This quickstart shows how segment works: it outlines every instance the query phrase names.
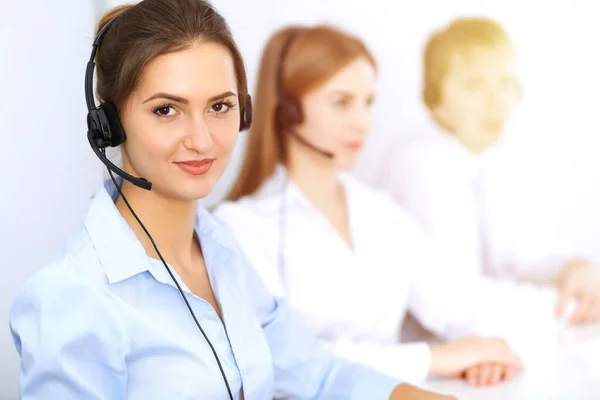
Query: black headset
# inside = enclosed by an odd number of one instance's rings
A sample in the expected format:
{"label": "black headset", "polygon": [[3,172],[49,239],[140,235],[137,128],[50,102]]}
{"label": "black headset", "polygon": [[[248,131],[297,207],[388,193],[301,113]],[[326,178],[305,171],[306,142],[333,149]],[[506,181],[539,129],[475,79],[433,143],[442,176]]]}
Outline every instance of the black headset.
{"label": "black headset", "polygon": [[[140,178],[134,177],[124,171],[111,162],[106,156],[105,151],[106,147],[116,147],[125,142],[126,135],[122,125],[115,105],[109,102],[104,102],[97,106],[95,104],[93,91],[93,74],[95,66],[95,58],[96,52],[109,28],[116,20],[118,16],[107,23],[98,33],[94,41],[90,58],[87,64],[85,78],[85,92],[86,104],[88,109],[87,120],[87,124],[88,130],[87,134],[88,140],[93,150],[98,157],[106,166],[109,170],[114,172],[122,178],[139,187],[147,190],[151,190],[152,184],[144,178]],[[246,93],[245,104],[241,109],[240,122],[240,131],[246,130],[250,128],[252,120],[252,102],[250,94]]]}
{"label": "black headset", "polygon": [[288,56],[289,51],[292,45],[301,34],[301,30],[291,32],[284,42],[280,54],[275,77],[276,83],[277,104],[275,109],[274,122],[278,136],[289,132],[299,142],[308,148],[321,155],[327,158],[335,158],[334,153],[320,148],[307,140],[297,133],[293,128],[303,122],[304,118],[304,114],[300,100],[295,96],[290,95],[284,90],[283,83],[285,62]]}
{"label": "black headset", "polygon": [[[157,247],[152,237],[123,194],[120,186],[115,179],[112,172],[117,174],[134,185],[147,190],[151,190],[152,184],[145,179],[134,177],[124,171],[111,162],[106,156],[105,151],[106,147],[117,147],[126,140],[125,132],[120,121],[116,107],[111,102],[104,102],[96,107],[93,96],[93,74],[95,66],[94,60],[96,52],[108,30],[118,17],[118,16],[107,23],[98,33],[94,41],[90,59],[87,64],[85,78],[85,97],[88,110],[87,119],[88,130],[87,134],[88,140],[97,157],[107,166],[110,177],[131,213],[147,235],[155,250],[180,293],[195,323],[212,351],[219,368],[231,400],[234,398],[220,360],[215,349],[199,322],[178,282]],[[252,107],[250,94],[246,94],[246,101],[244,106],[241,110],[240,131],[248,129],[251,125],[252,115]]]}

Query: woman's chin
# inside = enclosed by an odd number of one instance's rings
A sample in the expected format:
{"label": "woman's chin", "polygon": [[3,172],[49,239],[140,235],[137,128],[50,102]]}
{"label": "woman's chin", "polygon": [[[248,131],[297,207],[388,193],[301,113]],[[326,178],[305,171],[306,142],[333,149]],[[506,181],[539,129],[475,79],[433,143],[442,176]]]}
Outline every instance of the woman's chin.
{"label": "woman's chin", "polygon": [[164,195],[180,201],[196,201],[207,197],[212,191],[214,187],[214,183],[212,179],[196,179],[195,182],[178,182],[177,186],[170,185],[168,192]]}

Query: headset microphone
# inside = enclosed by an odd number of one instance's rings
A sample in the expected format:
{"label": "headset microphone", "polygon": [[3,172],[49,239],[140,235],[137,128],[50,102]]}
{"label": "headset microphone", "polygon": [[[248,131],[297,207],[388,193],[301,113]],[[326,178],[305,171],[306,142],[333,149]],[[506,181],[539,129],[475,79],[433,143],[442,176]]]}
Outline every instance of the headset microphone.
{"label": "headset microphone", "polygon": [[89,130],[87,136],[90,144],[93,150],[96,155],[107,168],[129,182],[136,186],[146,190],[151,190],[152,184],[143,178],[136,178],[119,168],[109,160],[106,156],[104,149],[99,146],[97,142],[98,138],[95,136],[93,131]]}
{"label": "headset microphone", "polygon": [[335,157],[334,153],[321,149],[316,146],[308,141],[295,131],[294,130],[290,130],[291,133],[296,140],[311,150],[325,157],[333,159]]}

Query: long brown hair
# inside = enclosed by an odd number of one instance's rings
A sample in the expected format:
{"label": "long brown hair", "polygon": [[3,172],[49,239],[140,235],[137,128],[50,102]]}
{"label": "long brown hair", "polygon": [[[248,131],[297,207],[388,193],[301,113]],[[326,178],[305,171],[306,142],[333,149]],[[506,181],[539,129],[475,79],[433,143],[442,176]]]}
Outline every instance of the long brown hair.
{"label": "long brown hair", "polygon": [[119,110],[139,82],[141,72],[146,65],[155,58],[163,54],[182,50],[198,42],[216,43],[229,50],[233,59],[236,73],[239,96],[240,110],[244,109],[246,100],[247,86],[246,74],[242,57],[224,18],[206,0],[144,0],[134,5],[123,5],[112,8],[103,15],[97,26],[97,32],[115,17],[119,17],[108,30],[96,55],[97,77],[97,90],[99,99],[113,103]]}
{"label": "long brown hair", "polygon": [[263,52],[258,77],[254,103],[253,124],[249,133],[248,142],[240,175],[226,199],[234,201],[244,196],[254,193],[274,171],[278,162],[286,162],[287,137],[282,130],[276,128],[276,111],[281,92],[298,100],[312,90],[318,88],[344,67],[359,57],[366,57],[375,68],[375,59],[361,40],[334,27],[321,25],[313,27],[290,26],[277,31],[269,40]]}

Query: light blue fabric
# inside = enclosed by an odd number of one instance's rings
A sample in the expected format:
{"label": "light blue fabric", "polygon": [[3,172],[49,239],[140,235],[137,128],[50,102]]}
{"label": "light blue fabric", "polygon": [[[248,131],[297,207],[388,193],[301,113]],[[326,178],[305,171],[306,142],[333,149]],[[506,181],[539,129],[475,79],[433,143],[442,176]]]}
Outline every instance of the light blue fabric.
{"label": "light blue fabric", "polygon": [[[23,400],[120,399],[228,399],[227,392],[212,352],[194,323],[179,293],[161,262],[147,256],[141,244],[114,205],[117,193],[112,181],[106,181],[94,197],[83,227],[70,239],[57,259],[30,278],[18,293],[11,308],[10,326],[16,347],[21,356],[21,395]],[[368,369],[335,359],[321,347],[281,301],[270,296],[241,253],[229,230],[203,208],[199,207],[195,229],[201,244],[213,290],[222,312],[224,325],[208,302],[194,295],[179,281],[195,313],[218,353],[235,397],[239,398],[242,386],[246,400],[271,399],[276,390],[291,394],[296,399],[387,399],[398,381]]]}

